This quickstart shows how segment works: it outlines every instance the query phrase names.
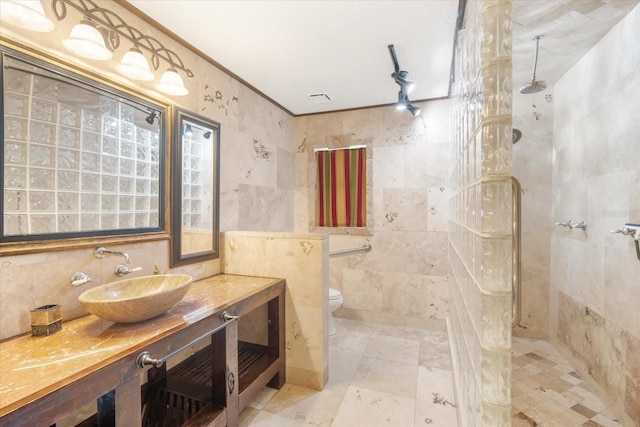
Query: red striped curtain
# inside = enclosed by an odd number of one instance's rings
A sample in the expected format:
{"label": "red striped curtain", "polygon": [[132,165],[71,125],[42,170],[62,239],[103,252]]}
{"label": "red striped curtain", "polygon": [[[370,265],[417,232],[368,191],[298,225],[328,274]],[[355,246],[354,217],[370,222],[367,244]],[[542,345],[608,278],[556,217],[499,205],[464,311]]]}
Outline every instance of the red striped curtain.
{"label": "red striped curtain", "polygon": [[316,211],[317,225],[325,227],[366,227],[366,148],[360,148],[316,151],[316,158],[317,182]]}

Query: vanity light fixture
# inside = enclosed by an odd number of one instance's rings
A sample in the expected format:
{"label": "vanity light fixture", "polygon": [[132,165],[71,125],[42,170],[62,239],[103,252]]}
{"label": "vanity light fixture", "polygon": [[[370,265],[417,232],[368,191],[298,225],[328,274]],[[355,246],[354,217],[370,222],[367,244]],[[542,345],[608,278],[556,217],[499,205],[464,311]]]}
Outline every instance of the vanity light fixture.
{"label": "vanity light fixture", "polygon": [[[183,73],[188,77],[193,77],[194,73],[186,66],[176,52],[168,48],[159,40],[143,33],[130,25],[107,7],[102,7],[94,0],[51,0],[51,7],[58,21],[66,20],[68,9],[75,9],[82,17],[80,23],[74,26],[69,37],[63,41],[65,47],[76,54],[89,59],[102,60],[112,59],[114,51],[120,48],[122,39],[128,40],[133,46],[124,54],[120,63],[116,66],[116,70],[123,75],[135,80],[150,81],[154,79],[154,72],[160,69],[161,61],[168,63],[167,70],[162,75],[156,87],[160,92],[180,97],[189,93],[179,72]],[[2,20],[5,20],[5,3],[34,4],[33,8],[43,9],[39,1],[21,0],[3,0]]]}
{"label": "vanity light fixture", "polygon": [[193,135],[193,130],[191,125],[187,124],[186,123],[185,128],[184,135],[190,137]]}
{"label": "vanity light fixture", "polygon": [[38,32],[50,32],[54,30],[55,26],[53,22],[45,15],[41,2],[38,0],[3,0],[1,8],[0,20],[27,30]]}
{"label": "vanity light fixture", "polygon": [[211,137],[212,133],[211,131],[206,131],[203,135],[203,136],[205,139],[209,139]]}
{"label": "vanity light fixture", "polygon": [[95,25],[90,21],[85,19],[73,27],[69,37],[62,42],[67,49],[80,56],[91,59],[98,60],[107,60],[113,58],[113,53],[106,47],[104,38]]}
{"label": "vanity light fixture", "polygon": [[172,67],[166,70],[161,77],[160,82],[156,86],[157,89],[162,92],[171,95],[182,96],[188,94],[188,91],[184,85],[183,81],[181,77],[177,72],[175,68]]}
{"label": "vanity light fixture", "polygon": [[123,75],[131,78],[135,80],[146,81],[150,81],[154,79],[154,75],[150,70],[149,63],[142,53],[140,49],[134,46],[128,52],[124,54],[120,64],[116,65],[116,70]]}
{"label": "vanity light fixture", "polygon": [[394,67],[394,72],[390,75],[400,87],[400,91],[398,93],[398,100],[395,106],[396,110],[407,110],[411,112],[414,117],[418,116],[421,112],[421,108],[412,105],[410,102],[407,94],[411,92],[415,87],[415,83],[411,81],[407,80],[408,72],[400,69],[393,44],[388,46]]}

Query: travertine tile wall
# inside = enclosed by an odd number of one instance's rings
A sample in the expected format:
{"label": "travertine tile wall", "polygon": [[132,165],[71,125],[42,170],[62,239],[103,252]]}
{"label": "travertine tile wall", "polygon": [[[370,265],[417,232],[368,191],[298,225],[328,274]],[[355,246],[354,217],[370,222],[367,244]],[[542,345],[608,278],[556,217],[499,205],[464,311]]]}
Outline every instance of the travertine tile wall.
{"label": "travertine tile wall", "polygon": [[335,312],[335,316],[397,325],[443,330],[448,310],[447,259],[447,181],[449,150],[449,100],[421,103],[422,114],[415,118],[411,114],[386,107],[299,117],[295,121],[295,231],[305,233],[310,231],[328,233],[328,228],[316,229],[314,220],[315,182],[314,148],[327,147],[333,148],[364,144],[367,148],[369,178],[367,183],[368,213],[368,232],[356,229],[349,230],[349,234],[330,234],[330,251],[361,247],[365,242],[372,245],[371,252],[330,258],[330,286],[343,292],[344,306]]}
{"label": "travertine tile wall", "polygon": [[[56,23],[56,31],[43,34],[12,28],[3,23],[0,27],[0,36],[27,46],[37,51],[43,51],[137,91],[146,93],[162,102],[173,104],[217,121],[221,124],[221,165],[220,226],[221,231],[233,229],[293,231],[293,117],[206,61],[175,42],[143,20],[114,2],[110,2],[109,8],[134,27],[164,42],[177,53],[195,74],[194,78],[183,78],[190,92],[188,96],[171,98],[157,92],[154,87],[159,76],[152,82],[132,82],[116,73],[114,67],[130,46],[122,41],[112,60],[103,62],[80,59],[64,49],[61,41],[68,36],[72,27],[82,17],[72,18],[73,10],[63,22],[58,22],[53,15],[50,2],[43,2],[46,14]],[[112,257],[100,260],[93,257],[91,248],[74,250],[71,244],[69,250],[27,255],[3,256],[0,262],[0,340],[30,330],[29,310],[44,304],[62,303],[63,318],[68,320],[86,314],[75,298],[84,290],[116,279],[112,270],[121,260]],[[156,262],[162,272],[169,271],[169,247],[168,240],[109,247],[111,249],[129,252],[134,266],[142,266],[144,271],[127,276],[150,274]],[[220,272],[220,264],[218,260],[171,270],[190,273],[197,280]],[[75,289],[70,286],[70,275],[82,269],[93,277],[92,283]]]}
{"label": "travertine tile wall", "polygon": [[[284,278],[286,282],[286,381],[289,383],[322,390],[328,379],[329,354],[328,341],[328,265],[329,244],[327,235],[313,234],[230,231],[221,234],[222,269],[224,273]],[[240,325],[240,335],[251,342],[264,343],[258,340],[266,334],[254,333],[266,326],[266,322],[254,321],[266,316],[266,310],[256,310],[253,314],[242,319]]]}
{"label": "travertine tile wall", "polygon": [[453,87],[453,141],[451,153],[449,239],[449,260],[451,299],[449,331],[452,344],[459,426],[511,426],[511,283],[512,244],[511,215],[512,201],[511,176],[512,143],[511,130],[512,99],[511,32],[511,1],[481,0],[466,3],[463,30],[459,30],[455,56],[455,79]]}
{"label": "travertine tile wall", "polygon": [[551,238],[550,337],[580,374],[616,414],[624,426],[640,426],[640,316],[640,264],[630,237],[610,234],[610,230],[622,227],[625,222],[640,223],[640,128],[638,118],[640,107],[640,7],[636,7],[568,72],[554,87],[554,153],[552,189],[553,193],[552,214],[554,219],[584,219],[589,223],[586,232],[554,227]]}
{"label": "travertine tile wall", "polygon": [[[522,285],[521,300],[521,321],[512,331],[515,336],[548,340],[549,305],[549,268],[550,238],[554,220],[559,222],[571,218],[551,218],[551,193],[553,130],[553,86],[535,94],[524,95],[515,90],[513,96],[513,127],[522,131],[522,137],[513,147],[512,173],[520,182],[522,187],[521,196],[522,211],[521,234],[522,239],[521,274]],[[514,82],[514,86],[519,87],[527,82]],[[582,219],[574,216],[573,220],[579,221]]]}

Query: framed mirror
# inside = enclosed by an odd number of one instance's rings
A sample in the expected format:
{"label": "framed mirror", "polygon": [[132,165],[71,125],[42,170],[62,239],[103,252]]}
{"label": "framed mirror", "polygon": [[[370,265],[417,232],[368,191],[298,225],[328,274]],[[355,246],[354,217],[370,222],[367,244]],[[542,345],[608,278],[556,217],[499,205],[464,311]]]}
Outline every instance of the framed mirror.
{"label": "framed mirror", "polygon": [[15,243],[59,241],[72,238],[157,233],[163,231],[165,226],[164,204],[165,173],[164,160],[166,107],[59,66],[53,65],[0,45],[0,62],[2,70],[2,100],[0,107],[4,118],[0,136],[4,146],[0,153],[0,176],[3,192],[0,202],[3,218],[0,224],[0,243],[6,248]]}
{"label": "framed mirror", "polygon": [[219,254],[219,171],[220,125],[207,118],[176,107],[174,121],[174,128],[172,184],[172,199],[173,203],[172,218],[172,266],[176,266],[218,258]]}

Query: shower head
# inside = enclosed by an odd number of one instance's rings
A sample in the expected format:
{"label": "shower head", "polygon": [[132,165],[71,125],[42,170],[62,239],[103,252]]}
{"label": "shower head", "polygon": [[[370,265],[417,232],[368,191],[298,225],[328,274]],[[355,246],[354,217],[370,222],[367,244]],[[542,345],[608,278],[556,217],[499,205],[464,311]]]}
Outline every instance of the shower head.
{"label": "shower head", "polygon": [[532,81],[523,86],[519,88],[519,92],[522,94],[531,94],[543,91],[547,87],[545,81],[533,80]]}
{"label": "shower head", "polygon": [[522,137],[522,133],[519,129],[515,128],[513,128],[512,131],[512,143],[514,144],[518,142],[521,138]]}
{"label": "shower head", "polygon": [[539,40],[544,36],[539,35],[533,38],[536,42],[536,50],[534,63],[532,81],[519,88],[519,92],[522,94],[531,94],[536,93],[542,91],[547,87],[545,81],[536,80],[536,72],[538,57],[539,44]]}

